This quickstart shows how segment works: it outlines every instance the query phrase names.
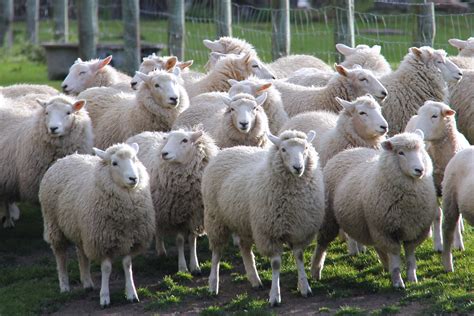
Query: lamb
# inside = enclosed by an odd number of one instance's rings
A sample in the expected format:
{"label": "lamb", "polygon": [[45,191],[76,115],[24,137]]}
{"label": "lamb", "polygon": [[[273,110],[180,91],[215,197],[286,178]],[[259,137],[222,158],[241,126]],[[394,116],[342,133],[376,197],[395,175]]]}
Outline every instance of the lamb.
{"label": "lamb", "polygon": [[47,85],[31,84],[15,84],[10,86],[0,87],[0,92],[5,98],[9,98],[14,99],[20,97],[30,94],[39,94],[51,96],[59,95],[59,91],[54,88]]}
{"label": "lamb", "polygon": [[445,175],[442,183],[444,220],[443,227],[443,246],[442,261],[446,271],[450,272],[454,271],[451,251],[451,247],[453,240],[453,235],[456,228],[457,224],[461,219],[461,214],[472,226],[474,222],[473,216],[474,212],[474,200],[472,192],[474,185],[474,146],[470,146],[456,154],[448,163],[445,170]]}
{"label": "lamb", "polygon": [[122,93],[116,94],[99,93],[93,90],[104,88],[96,88],[85,91],[79,95],[89,101],[88,110],[91,117],[95,135],[95,145],[104,148],[123,141],[136,134],[146,131],[168,131],[180,113],[187,109],[189,105],[189,100],[186,92],[182,84],[182,80],[179,76],[181,70],[176,67],[168,71],[157,70],[149,74],[137,73],[143,81],[140,85],[135,95]]}
{"label": "lamb", "polygon": [[448,58],[460,68],[465,69],[474,69],[474,37],[471,37],[466,40],[462,40],[453,38],[448,40],[449,44],[458,49],[459,51],[458,56],[452,56]]}
{"label": "lamb", "polygon": [[[180,115],[173,126],[173,130],[181,128],[192,128],[201,125],[204,130],[212,137],[220,148],[225,148],[240,145],[264,147],[268,144],[267,139],[265,135],[269,130],[267,117],[262,107],[267,97],[266,92],[254,98],[251,94],[240,93],[231,98],[223,96],[224,104],[216,103],[209,105],[205,103],[200,106],[194,105]],[[208,98],[207,93],[202,98]]]}
{"label": "lamb", "polygon": [[90,118],[83,108],[86,102],[82,100],[77,101],[69,97],[61,95],[52,97],[47,100],[38,100],[40,106],[35,110],[12,107],[12,99],[0,98],[0,130],[2,130],[0,160],[2,161],[0,173],[0,200],[9,206],[3,226],[13,227],[13,221],[19,218],[19,209],[12,203],[19,201],[37,202],[39,186],[42,177],[50,165],[57,159],[76,152],[83,153],[92,153],[93,137]]}
{"label": "lamb", "polygon": [[103,59],[94,59],[87,61],[82,61],[79,57],[71,67],[68,74],[62,83],[61,87],[64,93],[67,94],[77,95],[88,88],[95,87],[113,87],[121,91],[130,92],[132,91],[130,85],[131,78],[117,70],[108,64],[112,61],[112,54]]}
{"label": "lamb", "polygon": [[192,274],[200,274],[200,270],[196,250],[196,237],[204,233],[203,208],[201,193],[201,181],[203,170],[208,164],[211,158],[217,154],[218,149],[213,140],[203,131],[176,130],[166,134],[158,132],[145,132],[129,138],[126,143],[137,142],[141,148],[147,147],[149,152],[145,153],[143,159],[139,153],[139,159],[147,162],[146,167],[149,171],[151,179],[151,191],[156,214],[156,248],[158,255],[166,254],[163,239],[166,235],[176,237],[179,259],[178,267],[179,271],[188,271],[184,253],[184,238],[188,238],[190,249],[190,270]]}
{"label": "lamb", "polygon": [[474,70],[463,70],[463,79],[458,83],[452,83],[449,85],[450,99],[450,105],[457,113],[457,121],[460,132],[466,137],[470,144],[474,144],[474,124],[471,122],[474,122],[474,91],[472,88],[472,82],[474,82]]}
{"label": "lamb", "polygon": [[[313,277],[320,279],[328,244],[337,236],[340,227],[351,237],[362,244],[374,246],[385,268],[390,271],[393,286],[397,288],[405,288],[400,272],[400,250],[402,242],[407,260],[407,274],[409,282],[417,282],[416,269],[415,248],[428,236],[431,224],[437,211],[436,194],[432,176],[432,164],[428,154],[424,148],[423,133],[418,130],[413,133],[405,133],[394,136],[382,143],[383,151],[365,148],[349,149],[338,154],[329,161],[324,169],[324,182],[326,190],[326,215],[319,233],[316,250],[313,256],[311,269]],[[363,176],[366,181],[359,181]]]}
{"label": "lamb", "polygon": [[348,69],[340,65],[334,65],[337,72],[325,87],[305,87],[282,82],[275,82],[275,85],[282,95],[283,104],[287,113],[291,117],[303,112],[322,110],[337,112],[341,111],[341,107],[335,99],[336,96],[346,100],[352,100],[367,93],[373,94],[375,97],[383,99],[387,96],[387,91],[384,86],[375,77],[371,71],[356,67],[353,69]]}
{"label": "lamb", "polygon": [[101,263],[102,278],[100,294],[100,306],[105,307],[110,305],[109,282],[113,260],[118,257],[122,257],[122,263],[125,274],[125,289],[127,301],[139,302],[132,275],[132,257],[146,251],[153,237],[155,226],[154,213],[147,171],[136,157],[138,145],[117,144],[104,151],[94,148],[97,156],[74,154],[59,160],[48,169],[40,185],[39,196],[44,222],[44,239],[50,245],[56,259],[59,283],[61,292],[69,292],[70,288],[67,270],[67,247],[69,242],[75,243],[79,263],[80,279],[85,289],[94,288],[90,273],[90,259]]}
{"label": "lamb", "polygon": [[456,65],[446,58],[446,52],[443,50],[435,50],[430,47],[424,46],[419,48],[413,47],[409,49],[409,53],[405,56],[398,69],[392,73],[381,78],[381,82],[388,89],[388,96],[383,105],[382,113],[387,120],[392,134],[398,133],[403,131],[410,118],[415,115],[418,109],[425,101],[430,100],[440,102],[446,102],[448,95],[446,81],[459,81],[463,73]]}
{"label": "lamb", "polygon": [[239,245],[247,276],[253,287],[262,287],[255,265],[254,257],[251,249],[253,242],[261,254],[271,258],[272,280],[269,302],[273,307],[281,303],[279,280],[283,244],[287,244],[292,248],[296,261],[298,273],[298,289],[304,297],[312,293],[304,269],[303,250],[312,240],[320,227],[324,214],[324,208],[322,174],[318,164],[318,155],[310,143],[315,135],[312,131],[308,135],[295,131],[287,131],[278,137],[269,134],[269,138],[273,144],[271,148],[264,149],[240,146],[223,150],[210,162],[204,172],[202,180],[202,193],[204,205],[204,225],[212,252],[211,270],[209,280],[209,289],[211,293],[218,294],[219,274],[219,264],[223,250],[232,231],[240,237]]}
{"label": "lamb", "polygon": [[[434,168],[433,175],[437,195],[440,197],[442,192],[442,182],[446,166],[453,156],[458,152],[470,146],[464,135],[458,132],[454,115],[457,113],[445,103],[430,101],[426,101],[418,110],[418,115],[412,117],[409,122],[406,129],[408,131],[416,129],[422,130],[425,136],[425,141],[427,144],[427,150],[433,163]],[[435,250],[440,252],[443,250],[441,228],[441,209],[439,209],[434,225],[434,246]],[[461,229],[460,224],[457,225],[454,247],[457,249],[464,249],[462,241]]]}

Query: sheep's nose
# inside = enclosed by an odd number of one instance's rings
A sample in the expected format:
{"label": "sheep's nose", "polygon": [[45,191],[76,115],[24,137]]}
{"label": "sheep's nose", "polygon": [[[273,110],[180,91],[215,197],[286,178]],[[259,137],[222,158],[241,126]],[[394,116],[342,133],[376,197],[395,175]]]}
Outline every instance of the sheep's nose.
{"label": "sheep's nose", "polygon": [[300,172],[301,174],[302,166],[293,166],[293,168],[296,172],[297,170],[298,175]]}
{"label": "sheep's nose", "polygon": [[272,76],[272,79],[276,79],[276,77],[274,76]]}
{"label": "sheep's nose", "polygon": [[424,170],[422,169],[424,168],[415,168],[414,170],[416,174],[416,175],[420,176],[422,175]]}
{"label": "sheep's nose", "polygon": [[59,127],[50,127],[50,131],[53,133],[55,133],[58,128]]}
{"label": "sheep's nose", "polygon": [[382,91],[382,93],[381,93],[384,98],[387,96],[387,92],[386,91]]}
{"label": "sheep's nose", "polygon": [[61,87],[63,88],[61,89],[65,89],[69,86],[67,84],[63,84]]}
{"label": "sheep's nose", "polygon": [[137,82],[131,82],[131,87],[134,88],[137,84]]}
{"label": "sheep's nose", "polygon": [[162,157],[165,158],[167,157],[168,153],[169,152],[162,152]]}
{"label": "sheep's nose", "polygon": [[240,126],[241,124],[241,129],[246,129],[247,128],[249,123],[247,122],[239,122]]}
{"label": "sheep's nose", "polygon": [[177,104],[178,98],[176,97],[170,97],[170,104],[176,105]]}
{"label": "sheep's nose", "polygon": [[380,128],[385,131],[387,131],[387,128],[389,127],[382,125],[381,124]]}
{"label": "sheep's nose", "polygon": [[137,181],[137,177],[129,177],[129,180],[134,183],[138,182]]}
{"label": "sheep's nose", "polygon": [[462,72],[459,72],[458,74],[461,78],[463,76]]}

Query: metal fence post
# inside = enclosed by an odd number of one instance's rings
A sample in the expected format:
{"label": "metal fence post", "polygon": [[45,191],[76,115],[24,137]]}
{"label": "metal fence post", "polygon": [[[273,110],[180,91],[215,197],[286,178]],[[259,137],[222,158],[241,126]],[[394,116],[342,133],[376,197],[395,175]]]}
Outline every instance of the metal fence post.
{"label": "metal fence post", "polygon": [[214,0],[214,15],[216,23],[217,37],[228,36],[232,36],[232,31],[231,27],[232,19],[232,9],[231,0]]}
{"label": "metal fence post", "polygon": [[[354,0],[338,0],[337,3],[335,19],[335,29],[334,38],[335,44],[340,43],[344,44],[351,47],[355,46],[354,19]],[[343,56],[337,53],[336,61],[340,63],[343,59]]]}
{"label": "metal fence post", "polygon": [[184,38],[185,27],[184,8],[184,0],[169,0],[168,3],[169,16],[168,35],[168,43],[169,55],[177,56],[179,60],[184,60],[184,49],[185,45]]}
{"label": "metal fence post", "polygon": [[26,4],[27,24],[27,40],[28,40],[33,44],[38,44],[39,19],[39,0],[27,0]]}
{"label": "metal fence post", "polygon": [[98,18],[98,5],[97,0],[77,0],[78,12],[78,18],[79,56],[83,59],[87,60],[89,59],[96,58],[97,52]]}
{"label": "metal fence post", "polygon": [[53,3],[54,30],[54,38],[56,42],[64,43],[68,41],[69,27],[68,22],[68,0],[54,0]]}
{"label": "metal fence post", "polygon": [[11,47],[13,44],[13,33],[12,28],[14,13],[13,0],[0,0],[0,46],[6,45],[7,47]]}
{"label": "metal fence post", "polygon": [[280,57],[289,55],[290,51],[290,25],[289,4],[289,0],[272,0],[272,57],[274,60],[280,58]]}
{"label": "metal fence post", "polygon": [[424,46],[433,46],[436,30],[434,3],[432,2],[427,3],[425,0],[417,1],[418,3],[413,6],[415,15],[416,23],[416,28],[414,34],[414,41],[413,45],[417,47]]}
{"label": "metal fence post", "polygon": [[134,74],[135,71],[138,70],[140,63],[140,56],[141,50],[140,35],[139,4],[139,0],[122,0],[122,16],[124,27],[124,45],[125,59],[124,70],[129,74]]}

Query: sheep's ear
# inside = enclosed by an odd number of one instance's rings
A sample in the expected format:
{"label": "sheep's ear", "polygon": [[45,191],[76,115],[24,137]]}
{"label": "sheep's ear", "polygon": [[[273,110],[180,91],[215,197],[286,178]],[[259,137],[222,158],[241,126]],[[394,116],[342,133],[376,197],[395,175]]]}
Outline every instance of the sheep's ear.
{"label": "sheep's ear", "polygon": [[36,102],[41,106],[44,108],[46,108],[48,104],[49,103],[45,100],[40,99],[36,99]]}
{"label": "sheep's ear", "polygon": [[96,155],[100,158],[104,160],[106,160],[107,156],[105,151],[99,149],[94,147],[93,150],[95,154]]}
{"label": "sheep's ear", "polygon": [[251,52],[247,52],[243,57],[243,62],[247,64],[251,63],[250,62],[251,56],[252,58],[252,54]]}
{"label": "sheep's ear", "polygon": [[177,66],[182,70],[184,70],[186,68],[190,67],[193,63],[195,61],[191,60],[187,60],[189,61],[179,62]]}
{"label": "sheep's ear", "polygon": [[343,66],[342,65],[334,64],[335,70],[341,75],[347,77],[348,73],[347,69]]}
{"label": "sheep's ear", "polygon": [[231,85],[229,86],[233,86],[239,82],[240,81],[238,81],[234,79],[228,79],[227,82]]}
{"label": "sheep's ear", "polygon": [[422,54],[422,50],[416,47],[411,47],[410,50],[410,52],[414,54],[416,57],[421,58]]}
{"label": "sheep's ear", "polygon": [[279,147],[281,144],[281,139],[278,137],[274,135],[269,132],[266,133],[268,139],[276,146]]}
{"label": "sheep's ear", "polygon": [[314,130],[310,130],[307,135],[306,141],[309,143],[311,143],[314,139],[316,136],[316,132]]}
{"label": "sheep's ear", "polygon": [[86,102],[86,100],[79,100],[75,102],[72,106],[73,111],[75,112],[80,110],[85,106]]}
{"label": "sheep's ear", "polygon": [[393,145],[390,140],[386,140],[381,143],[382,148],[387,151],[392,151],[393,149]]}
{"label": "sheep's ear", "polygon": [[458,48],[460,50],[464,49],[466,47],[467,43],[467,41],[465,41],[458,39],[453,38],[448,40],[449,44],[450,44],[454,47]]}
{"label": "sheep's ear", "polygon": [[422,138],[420,139],[424,139],[424,134],[422,130],[421,129],[417,129],[413,132],[416,134]]}
{"label": "sheep's ear", "polygon": [[77,63],[82,63],[83,62],[81,58],[77,58],[75,62],[74,61],[75,65]]}
{"label": "sheep's ear", "polygon": [[195,142],[196,141],[203,135],[203,131],[201,130],[197,130],[199,131],[194,132],[191,136],[190,138],[191,142]]}
{"label": "sheep's ear", "polygon": [[371,49],[374,53],[379,54],[381,53],[381,46],[379,45],[373,45]]}
{"label": "sheep's ear", "polygon": [[131,144],[130,145],[135,152],[135,154],[138,154],[139,150],[139,146],[138,143],[135,142]]}
{"label": "sheep's ear", "polygon": [[217,41],[212,41],[204,38],[203,43],[206,47],[212,51],[223,51],[224,49],[223,45],[219,42],[216,40]]}
{"label": "sheep's ear", "polygon": [[233,100],[229,97],[228,96],[224,96],[223,99],[223,101],[226,106],[230,106],[230,105],[232,101]]}
{"label": "sheep's ear", "polygon": [[352,109],[354,106],[354,104],[346,100],[342,99],[338,97],[335,97],[336,102],[341,105],[344,109],[348,111]]}
{"label": "sheep's ear", "polygon": [[210,60],[214,61],[212,62],[217,62],[219,59],[224,57],[228,55],[223,53],[217,52],[211,52],[210,55]]}
{"label": "sheep's ear", "polygon": [[171,56],[171,57],[167,59],[166,63],[164,64],[163,69],[167,71],[171,70],[176,65],[177,61],[177,57],[175,56]]}
{"label": "sheep's ear", "polygon": [[444,109],[442,113],[444,115],[442,116],[448,117],[453,116],[457,113],[454,110],[450,109]]}
{"label": "sheep's ear", "polygon": [[354,53],[356,49],[348,46],[344,44],[340,43],[338,43],[337,45],[336,43],[336,48],[342,55],[346,56],[350,55]]}
{"label": "sheep's ear", "polygon": [[258,106],[262,106],[266,99],[268,94],[265,92],[256,97],[256,101]]}
{"label": "sheep's ear", "polygon": [[267,83],[260,85],[257,89],[257,93],[263,92],[264,91],[268,89],[272,86],[272,83]]}
{"label": "sheep's ear", "polygon": [[172,69],[172,73],[177,76],[179,77],[181,73],[181,68],[179,67],[175,67]]}
{"label": "sheep's ear", "polygon": [[103,68],[108,65],[109,65],[109,64],[112,60],[112,55],[110,55],[105,58],[101,60],[100,59],[96,65],[97,66],[97,70],[99,70]]}
{"label": "sheep's ear", "polygon": [[363,69],[363,67],[359,64],[354,64],[351,69],[354,69],[352,70],[357,69]]}
{"label": "sheep's ear", "polygon": [[136,71],[136,75],[144,82],[148,82],[150,80],[151,76],[148,75],[138,71]]}

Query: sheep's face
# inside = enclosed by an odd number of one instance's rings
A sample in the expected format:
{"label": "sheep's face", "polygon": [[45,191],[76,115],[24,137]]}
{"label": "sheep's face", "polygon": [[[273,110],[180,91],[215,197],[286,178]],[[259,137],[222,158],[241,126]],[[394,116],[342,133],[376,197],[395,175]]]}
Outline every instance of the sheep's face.
{"label": "sheep's face", "polygon": [[445,51],[440,49],[436,50],[430,47],[424,46],[419,48],[414,47],[410,48],[411,53],[412,53],[428,67],[433,67],[439,71],[442,75],[445,81],[457,81],[461,80],[462,76],[462,72],[453,62],[448,59]]}
{"label": "sheep's face", "polygon": [[74,120],[74,113],[82,109],[86,102],[85,100],[80,100],[72,104],[67,102],[62,98],[52,98],[51,100],[45,101],[37,99],[37,102],[43,107],[44,113],[44,121],[48,134],[52,137],[60,137],[65,135],[71,130]]}
{"label": "sheep's face", "polygon": [[309,146],[312,146],[311,143],[315,136],[314,131],[310,131],[308,134],[306,139],[298,138],[296,137],[282,140],[282,139],[278,137],[268,133],[268,137],[273,144],[278,148],[278,152],[285,167],[290,173],[298,177],[302,176],[305,170],[307,160],[309,153]]}
{"label": "sheep's face", "polygon": [[257,56],[253,53],[247,53],[245,54],[239,55],[238,61],[234,65],[241,74],[245,78],[251,75],[255,75],[257,77],[261,79],[275,79],[276,77],[270,70],[267,66],[263,64]]}
{"label": "sheep's face", "polygon": [[113,151],[112,153],[108,150],[104,152],[104,151],[94,148],[95,153],[110,167],[110,174],[112,179],[119,187],[128,188],[136,188],[140,180],[139,174],[137,154],[139,148],[137,142],[130,145],[122,144],[123,148]]}
{"label": "sheep's face", "polygon": [[[175,65],[181,69],[184,69],[192,65],[193,61],[181,62],[177,62],[177,57],[173,56],[169,57],[162,57],[154,55],[144,58],[140,66],[138,71],[145,74],[148,74],[156,70],[165,70],[167,71],[172,70]],[[131,81],[131,85],[132,89],[136,90],[138,86],[138,83],[142,82],[141,78],[136,74]]]}
{"label": "sheep's face", "polygon": [[466,40],[452,39],[448,40],[448,42],[459,50],[459,55],[461,56],[470,57],[474,57],[474,37],[471,37]]}
{"label": "sheep's face", "polygon": [[416,128],[422,130],[425,136],[425,141],[435,141],[442,138],[445,135],[447,122],[452,119],[452,118],[455,113],[455,111],[445,104],[440,102],[426,101],[424,105],[418,110],[418,114],[416,122]]}
{"label": "sheep's face", "polygon": [[255,99],[249,95],[246,97],[234,98],[226,101],[227,105],[227,114],[229,114],[232,121],[233,126],[241,133],[248,134],[255,126],[258,114],[264,112],[261,106],[264,102],[266,98],[267,94],[266,93],[259,96]]}
{"label": "sheep's face", "polygon": [[354,90],[358,92],[359,95],[370,94],[377,98],[383,100],[387,95],[387,90],[382,84],[373,74],[370,70],[362,69],[359,65],[355,65],[351,70],[340,65],[336,65],[335,68],[338,73],[343,76],[349,79]]}
{"label": "sheep's face", "polygon": [[178,67],[174,67],[168,71],[160,70],[155,71],[147,75],[140,72],[135,72],[143,82],[145,88],[149,90],[152,97],[157,103],[166,108],[175,108],[179,106],[180,102],[180,92],[181,80],[179,76],[181,71]]}
{"label": "sheep's face", "polygon": [[166,161],[170,162],[183,164],[188,162],[193,159],[193,154],[196,144],[195,142],[201,137],[203,133],[202,131],[190,132],[179,130],[170,132],[164,139],[161,150],[161,158]]}
{"label": "sheep's face", "polygon": [[423,137],[423,132],[418,129],[413,133],[404,133],[409,134],[416,135],[414,141],[411,141],[409,145],[397,144],[396,140],[392,141],[395,137],[399,137],[404,134],[400,134],[391,138],[386,141],[382,142],[383,149],[390,152],[395,158],[402,173],[411,178],[420,179],[426,174],[431,172],[427,159],[429,159],[424,148]]}
{"label": "sheep's face", "polygon": [[107,58],[88,61],[82,61],[79,57],[71,67],[68,74],[61,85],[62,89],[65,94],[71,94],[76,95],[90,87],[97,73],[109,64],[112,59],[112,56],[108,56]]}
{"label": "sheep's face", "polygon": [[252,80],[245,80],[239,81],[232,79],[227,80],[231,86],[228,92],[229,96],[232,97],[240,93],[244,93],[249,94],[255,97],[259,95],[265,91],[272,86],[272,83],[263,83]]}

